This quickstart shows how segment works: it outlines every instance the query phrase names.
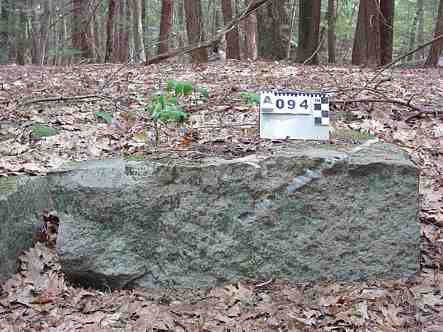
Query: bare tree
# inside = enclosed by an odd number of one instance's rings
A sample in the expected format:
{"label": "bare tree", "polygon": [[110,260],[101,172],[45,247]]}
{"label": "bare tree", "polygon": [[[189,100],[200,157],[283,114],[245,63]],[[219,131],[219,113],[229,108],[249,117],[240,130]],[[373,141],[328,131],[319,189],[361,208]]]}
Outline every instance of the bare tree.
{"label": "bare tree", "polygon": [[129,6],[131,14],[132,30],[131,29],[134,59],[132,59],[136,62],[146,62],[146,56],[144,44],[143,30],[142,17],[142,7],[141,0],[131,0]]}
{"label": "bare tree", "polygon": [[[437,66],[440,57],[443,49],[443,39],[441,39],[433,43],[430,50],[425,64],[428,66]],[[440,0],[439,5],[438,14],[436,22],[435,30],[434,35],[436,37],[443,35],[443,0]]]}
{"label": "bare tree", "polygon": [[87,33],[87,29],[89,24],[87,8],[87,0],[72,0],[73,9],[72,12],[72,41],[73,47],[77,49],[81,54],[82,57],[87,58],[92,58],[92,52],[90,46],[88,42]]}
{"label": "bare tree", "polygon": [[172,28],[173,6],[173,0],[162,0],[161,15],[160,25],[159,42],[158,54],[167,53],[169,49],[169,36]]}
{"label": "bare tree", "polygon": [[331,63],[335,63],[336,61],[336,56],[335,52],[336,48],[336,7],[337,3],[336,0],[328,0],[328,11],[327,15],[328,21],[328,62]]}
{"label": "bare tree", "polygon": [[16,63],[19,65],[25,65],[26,51],[27,38],[26,31],[27,18],[26,14],[27,10],[27,0],[17,0],[18,17],[18,21],[16,27]]}
{"label": "bare tree", "polygon": [[[245,56],[249,59],[253,60],[257,59],[257,40],[256,42],[257,34],[257,17],[255,13],[251,13],[245,20]],[[246,4],[247,4],[255,0],[246,0]]]}
{"label": "bare tree", "polygon": [[105,58],[105,62],[107,62],[111,61],[113,53],[114,43],[114,19],[116,11],[116,4],[115,0],[109,0],[108,7],[106,26],[106,43]]}
{"label": "bare tree", "polygon": [[[3,64],[8,62],[8,58],[9,38],[8,30],[4,25],[0,31],[0,64]],[[8,4],[9,6],[8,0],[2,0],[2,2],[0,5],[0,19],[2,24],[5,25],[7,21],[8,22],[9,11]]]}
{"label": "bare tree", "polygon": [[382,16],[380,20],[380,57],[381,65],[389,64],[392,60],[393,50],[393,40],[394,22],[395,0],[380,0],[380,11]]}
{"label": "bare tree", "polygon": [[116,14],[117,18],[115,21],[116,31],[114,34],[115,38],[114,47],[115,53],[114,57],[116,62],[124,62],[128,60],[129,56],[129,42],[130,20],[128,0],[122,0],[116,2],[117,8]]}
{"label": "bare tree", "polygon": [[380,25],[379,21],[380,17],[380,10],[378,2],[375,0],[360,0],[358,15],[356,32],[355,33],[352,57],[352,64],[357,65],[377,66],[381,64],[380,49]]}
{"label": "bare tree", "polygon": [[318,64],[318,55],[314,54],[318,46],[319,42],[320,18],[321,0],[300,0],[299,6],[299,32],[297,53],[296,58],[296,62],[302,63],[311,58],[308,64]]}
{"label": "bare tree", "polygon": [[[197,44],[204,40],[203,35],[203,25],[201,4],[200,0],[184,0],[184,8],[186,19],[187,32],[188,38],[188,42],[191,44]],[[208,62],[208,53],[206,48],[200,48],[191,52],[192,59],[194,63],[204,62]]]}
{"label": "bare tree", "polygon": [[257,11],[257,16],[258,38],[257,42],[258,50],[258,54],[260,57],[272,59],[285,59],[287,54],[287,46],[289,29],[288,18],[285,6],[285,1],[277,0],[270,0],[265,6]]}
{"label": "bare tree", "polygon": [[[237,25],[233,29],[226,34],[226,42],[227,46],[226,51],[226,58],[236,59],[240,59],[240,48],[239,35],[239,31]],[[223,12],[224,24],[226,25],[232,21],[233,17],[233,13],[232,4],[231,0],[222,0],[222,8]]]}
{"label": "bare tree", "polygon": [[[417,0],[417,12],[418,16],[417,35],[417,44],[419,45],[423,45],[424,43],[424,0]],[[425,49],[422,49],[416,52],[416,60],[420,60],[424,58],[425,57],[424,50]]]}

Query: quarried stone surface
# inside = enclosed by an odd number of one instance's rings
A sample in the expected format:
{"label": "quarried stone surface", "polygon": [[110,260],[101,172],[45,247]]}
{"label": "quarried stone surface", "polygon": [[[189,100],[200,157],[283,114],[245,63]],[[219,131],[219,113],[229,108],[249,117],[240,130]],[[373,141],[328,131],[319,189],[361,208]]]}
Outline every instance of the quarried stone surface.
{"label": "quarried stone surface", "polygon": [[57,247],[63,269],[72,281],[96,287],[124,288],[131,287],[206,287],[237,280],[244,277],[261,278],[280,277],[295,280],[394,278],[411,276],[417,271],[419,251],[418,196],[418,171],[405,152],[392,145],[375,142],[350,150],[306,144],[294,144],[274,151],[232,160],[214,158],[195,161],[167,158],[137,162],[118,160],[84,162],[49,175],[47,179],[60,221]]}
{"label": "quarried stone surface", "polygon": [[0,177],[0,282],[4,281],[17,270],[17,259],[20,254],[32,245],[33,238],[38,228],[42,223],[42,214],[45,209],[51,209],[52,205],[51,203],[49,189],[45,178],[41,177],[33,177],[23,176],[13,177]]}

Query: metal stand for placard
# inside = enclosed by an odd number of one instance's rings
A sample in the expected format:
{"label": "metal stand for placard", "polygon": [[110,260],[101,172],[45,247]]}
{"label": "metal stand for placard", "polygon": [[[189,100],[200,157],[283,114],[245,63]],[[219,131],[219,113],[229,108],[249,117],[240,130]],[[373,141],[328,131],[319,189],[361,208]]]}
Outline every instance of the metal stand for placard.
{"label": "metal stand for placard", "polygon": [[327,95],[322,93],[294,92],[262,92],[260,99],[260,138],[283,139],[324,140],[329,140],[329,132],[330,128],[329,115],[329,99]]}

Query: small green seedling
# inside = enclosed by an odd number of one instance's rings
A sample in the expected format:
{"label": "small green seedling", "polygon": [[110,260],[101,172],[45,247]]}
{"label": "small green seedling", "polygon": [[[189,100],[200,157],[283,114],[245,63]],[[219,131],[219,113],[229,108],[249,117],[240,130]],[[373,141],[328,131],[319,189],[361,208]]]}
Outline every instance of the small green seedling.
{"label": "small green seedling", "polygon": [[191,83],[186,82],[173,80],[169,80],[168,82],[167,80],[167,88],[166,88],[168,92],[175,92],[175,96],[182,95],[188,95],[192,93],[194,89],[194,88]]}
{"label": "small green seedling", "polygon": [[172,80],[168,80],[166,90],[170,93],[175,93],[175,96],[188,95],[192,94],[194,92],[198,92],[201,96],[205,98],[209,98],[208,88],[204,87],[194,87],[191,83],[183,81]]}
{"label": "small green seedling", "polygon": [[162,92],[158,93],[151,98],[144,108],[144,110],[150,113],[155,125],[156,144],[158,144],[159,138],[159,123],[178,123],[186,120],[189,115],[185,112],[183,110],[178,101],[181,97],[188,96],[196,92],[198,92],[203,98],[208,98],[209,94],[207,88],[203,87],[195,87],[190,83],[182,81],[172,80],[168,80],[166,88],[166,93]]}
{"label": "small green seedling", "polygon": [[177,103],[177,99],[175,96],[167,95],[158,95],[153,97],[149,103],[144,109],[149,112],[155,121],[159,121],[165,123],[176,122],[180,122],[184,120],[188,117],[188,114],[182,110],[182,109]]}
{"label": "small green seedling", "polygon": [[245,99],[248,104],[259,105],[260,103],[260,96],[254,92],[241,92],[240,94],[243,99]]}
{"label": "small green seedling", "polygon": [[112,114],[111,114],[107,112],[99,111],[95,113],[95,116],[99,119],[100,119],[109,124],[113,123],[112,122],[113,117]]}
{"label": "small green seedling", "polygon": [[31,127],[32,133],[33,136],[36,137],[40,138],[53,136],[58,134],[60,132],[56,129],[45,125],[37,124],[36,124]]}

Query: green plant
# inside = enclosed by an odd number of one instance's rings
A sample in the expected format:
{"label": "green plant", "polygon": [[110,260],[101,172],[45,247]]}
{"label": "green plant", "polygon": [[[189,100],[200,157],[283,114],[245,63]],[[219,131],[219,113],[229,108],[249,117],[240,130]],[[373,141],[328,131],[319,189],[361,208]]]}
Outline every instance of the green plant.
{"label": "green plant", "polygon": [[95,113],[95,116],[99,119],[100,119],[109,124],[113,122],[112,121],[113,117],[111,113],[100,111],[99,111]]}
{"label": "green plant", "polygon": [[195,92],[198,92],[202,97],[207,98],[209,96],[207,88],[203,87],[195,87],[190,83],[182,81],[168,80],[166,88],[166,93],[158,93],[151,98],[144,108],[145,111],[149,112],[154,121],[156,138],[156,144],[158,144],[159,136],[159,129],[158,127],[159,123],[176,123],[184,121],[188,116],[179,103],[179,98],[190,95]]}
{"label": "green plant", "polygon": [[175,95],[188,95],[192,93],[194,89],[194,87],[190,83],[182,81],[170,80],[168,80],[167,83],[167,88],[166,88],[168,92],[175,92]]}
{"label": "green plant", "polygon": [[144,109],[149,112],[155,121],[159,121],[164,123],[175,122],[180,122],[184,120],[188,117],[188,114],[182,110],[181,106],[177,104],[177,98],[172,95],[157,95],[152,98],[149,103]]}
{"label": "green plant", "polygon": [[257,93],[253,92],[241,92],[240,94],[243,99],[245,99],[248,104],[253,104],[257,105],[260,104],[260,97]]}
{"label": "green plant", "polygon": [[48,137],[52,136],[57,135],[59,131],[56,129],[45,125],[37,124],[36,124],[31,127],[32,133],[33,136],[36,137],[40,138],[44,137]]}
{"label": "green plant", "polygon": [[191,83],[183,81],[173,80],[168,80],[166,90],[170,93],[175,93],[175,96],[185,95],[189,95],[193,93],[193,92],[197,92],[201,95],[200,96],[205,98],[209,98],[208,88],[204,87],[194,87]]}

